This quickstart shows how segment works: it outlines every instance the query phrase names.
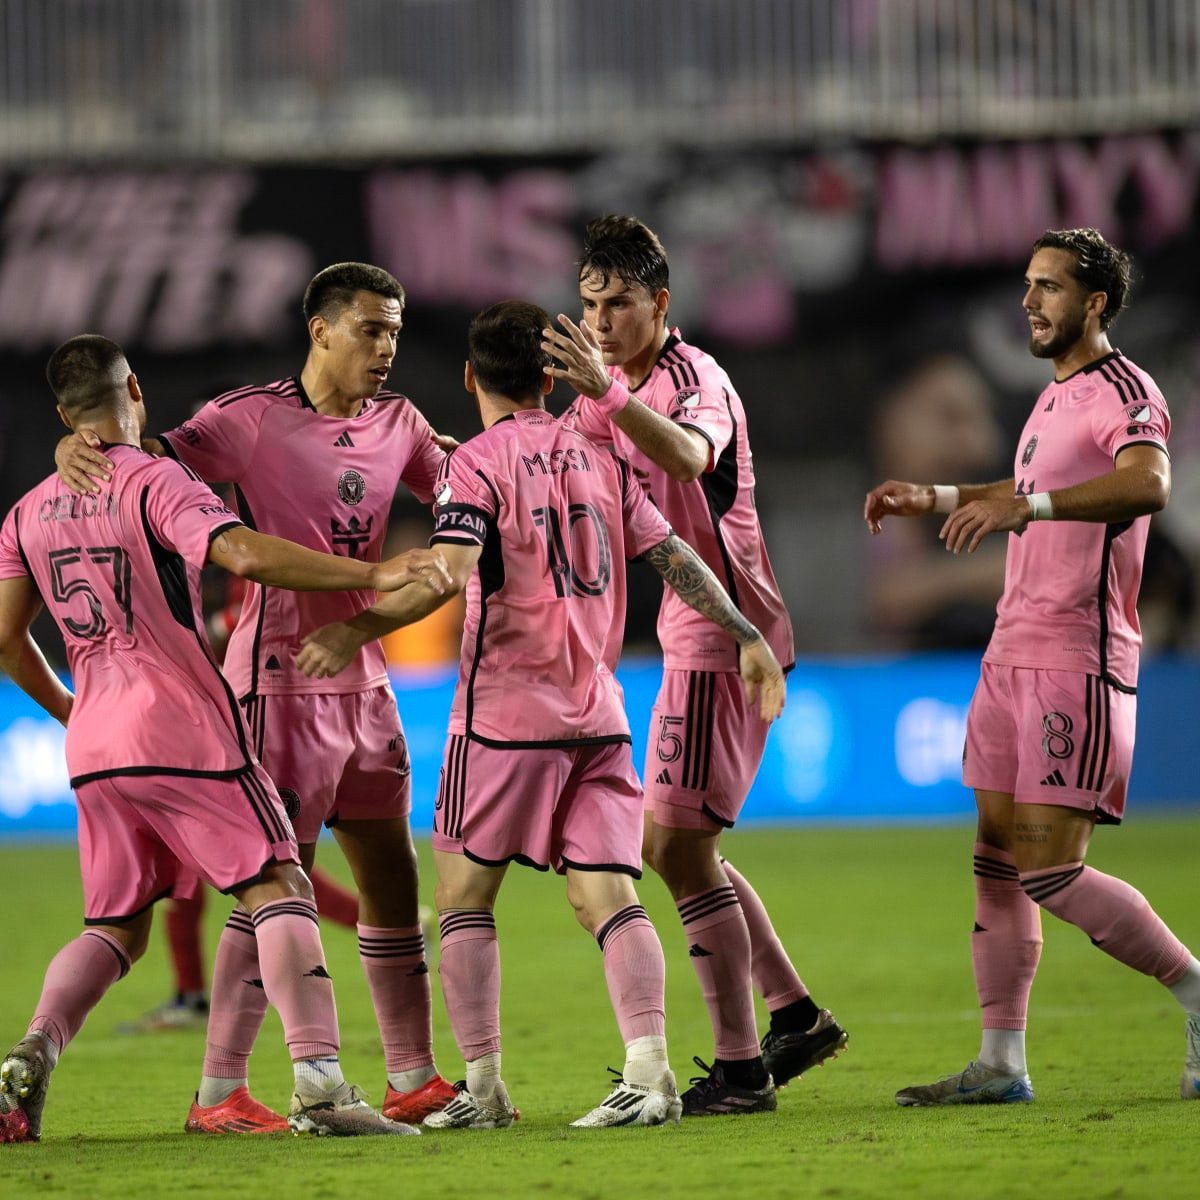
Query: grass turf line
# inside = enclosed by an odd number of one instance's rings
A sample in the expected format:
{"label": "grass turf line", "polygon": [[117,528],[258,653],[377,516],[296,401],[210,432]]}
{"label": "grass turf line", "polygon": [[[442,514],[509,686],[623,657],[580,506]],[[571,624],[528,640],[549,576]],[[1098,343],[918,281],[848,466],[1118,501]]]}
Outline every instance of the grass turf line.
{"label": "grass turf line", "polygon": [[[502,958],[506,1082],[524,1118],[508,1132],[426,1134],[420,1139],[347,1140],[198,1138],[180,1132],[200,1069],[202,1037],[192,1032],[121,1038],[112,1029],[163,999],[168,987],[161,929],[145,959],[106,997],[54,1073],[41,1146],[0,1146],[5,1195],[108,1197],[341,1197],[381,1192],[431,1198],[461,1191],[491,1196],[664,1197],[730,1190],[751,1196],[876,1197],[1182,1197],[1196,1194],[1186,1165],[1193,1157],[1200,1106],[1182,1103],[1175,1092],[1183,1054],[1182,1017],[1167,991],[1106,958],[1077,931],[1047,916],[1045,951],[1031,1006],[1030,1061],[1038,1101],[1031,1106],[903,1111],[891,1102],[896,1088],[960,1069],[979,1046],[969,955],[971,831],[960,827],[737,831],[724,840],[728,856],[757,886],[815,999],[833,1009],[852,1034],[849,1054],[782,1091],[776,1116],[689,1120],[677,1128],[576,1132],[565,1125],[600,1100],[623,1054],[607,1002],[600,953],[570,915],[560,880],[513,867],[496,911]],[[8,905],[0,1011],[0,1042],[9,1045],[23,1032],[49,958],[79,927],[79,884],[72,846],[0,848],[0,872]],[[1099,829],[1089,862],[1137,885],[1185,942],[1200,944],[1189,850],[1200,842],[1200,818],[1143,816],[1121,830]],[[692,1054],[710,1058],[711,1036],[676,914],[660,882],[648,877],[639,891],[663,938],[668,964],[668,1028],[673,1066],[685,1087]],[[328,926],[323,932],[339,1005],[347,1075],[381,1100],[385,1081],[373,1017],[352,933]],[[290,1092],[290,1071],[277,1019],[270,1013],[250,1068],[256,1096],[282,1110]],[[452,1079],[462,1073],[435,982],[435,1037],[441,1071]],[[212,895],[207,929],[210,954],[229,902]],[[346,878],[335,846],[325,844],[322,862]],[[425,895],[432,893],[427,843],[421,845]]]}

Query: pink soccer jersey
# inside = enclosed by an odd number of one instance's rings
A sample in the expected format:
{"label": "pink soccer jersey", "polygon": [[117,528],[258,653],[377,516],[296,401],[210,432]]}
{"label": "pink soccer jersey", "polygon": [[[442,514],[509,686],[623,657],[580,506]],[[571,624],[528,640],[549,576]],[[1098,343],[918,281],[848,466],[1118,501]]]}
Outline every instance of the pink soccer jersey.
{"label": "pink soccer jersey", "polygon": [[[390,506],[401,481],[421,500],[428,503],[444,453],[433,443],[429,424],[405,397],[386,392],[365,401],[358,416],[340,419],[316,412],[296,377],[261,386],[243,388],[214,399],[193,418],[161,438],[168,451],[208,481],[234,483],[239,513],[250,527],[317,550],[379,562]],[[344,671],[332,679],[309,679],[293,665],[304,635],[323,624],[349,619],[375,602],[374,592],[295,592],[249,584],[239,622],[231,638],[223,668],[240,700],[260,694],[347,693],[387,684],[386,660],[379,642],[369,642]]]}
{"label": "pink soccer jersey", "polygon": [[[1130,521],[1108,524],[1074,521],[1036,522],[1009,537],[1005,586],[985,661],[1023,667],[1070,670],[1098,675],[1114,686],[1128,690],[1136,687],[1141,636],[1136,604],[1150,519],[1148,515]],[[1063,380],[1051,382],[1040,395],[1021,435],[1014,470],[1017,494],[1052,491],[1111,472],[1118,452],[1143,443],[1165,450],[1171,424],[1165,401],[1151,377],[1116,350]]]}
{"label": "pink soccer jersey", "polygon": [[483,546],[478,566],[469,583],[459,676],[448,731],[488,744],[512,747],[571,745],[630,740],[622,692],[613,675],[623,637],[626,562],[667,538],[672,530],[648,501],[624,465],[541,409],[516,412],[458,448],[447,460],[437,485],[433,542],[464,542]]}
{"label": "pink soccer jersey", "polygon": [[104,447],[114,466],[111,480],[99,494],[75,495],[54,475],[26,494],[10,512],[0,532],[0,578],[30,575],[63,634],[76,696],[66,735],[66,754],[73,787],[113,774],[227,775],[252,766],[247,733],[233,694],[214,661],[204,634],[198,582],[213,536],[242,522],[184,466],[121,444]]}
{"label": "pink soccer jersey", "polygon": [[[755,480],[743,406],[727,374],[711,356],[681,340],[678,329],[672,329],[653,370],[632,393],[650,408],[678,424],[699,431],[711,445],[710,464],[697,481],[680,483],[645,455],[585,397],[579,397],[563,417],[568,426],[601,443],[612,443],[620,457],[628,459],[641,483],[676,533],[693,547],[725,587],[742,613],[758,628],[785,669],[795,661],[791,624],[768,558],[754,500]],[[671,590],[665,588],[657,628],[667,670],[737,671],[739,649],[734,639],[682,602]],[[628,385],[620,368],[610,368],[610,375]]]}

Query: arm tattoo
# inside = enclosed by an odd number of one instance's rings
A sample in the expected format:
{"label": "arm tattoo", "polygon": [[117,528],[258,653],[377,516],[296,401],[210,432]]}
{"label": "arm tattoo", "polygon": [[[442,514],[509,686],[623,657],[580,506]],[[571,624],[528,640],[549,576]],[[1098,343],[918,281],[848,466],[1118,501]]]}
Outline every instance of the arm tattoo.
{"label": "arm tattoo", "polygon": [[644,557],[659,573],[667,585],[689,606],[730,634],[741,644],[752,642],[760,636],[759,632],[737,609],[714,575],[691,547],[676,535],[673,534],[645,552]]}

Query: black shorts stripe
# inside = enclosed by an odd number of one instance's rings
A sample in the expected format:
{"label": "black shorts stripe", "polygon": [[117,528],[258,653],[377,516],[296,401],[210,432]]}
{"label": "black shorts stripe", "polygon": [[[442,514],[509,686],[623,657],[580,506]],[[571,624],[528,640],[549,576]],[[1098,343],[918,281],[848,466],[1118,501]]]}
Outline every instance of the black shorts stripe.
{"label": "black shorts stripe", "polygon": [[708,788],[709,768],[711,755],[713,706],[715,694],[715,674],[710,672],[689,672],[687,714],[687,737],[681,787],[704,791]]}
{"label": "black shorts stripe", "polygon": [[280,806],[275,803],[264,785],[253,772],[247,774],[247,785],[256,796],[272,826],[276,830],[278,835],[277,840],[286,842],[292,839],[293,835],[285,820],[285,815],[281,813]]}
{"label": "black shorts stripe", "polygon": [[465,799],[467,760],[469,741],[465,735],[452,735],[446,761],[444,806],[443,810],[444,836],[454,839],[461,839]]}
{"label": "black shorts stripe", "polygon": [[1075,786],[1081,790],[1096,791],[1102,790],[1108,760],[1111,737],[1111,702],[1109,692],[1104,680],[1097,676],[1087,675],[1086,679],[1085,728]]}
{"label": "black shorts stripe", "polygon": [[1090,790],[1098,791],[1102,790],[1107,766],[1111,741],[1111,699],[1108,687],[1102,679],[1096,678],[1096,684],[1098,708],[1101,714],[1101,732],[1098,738],[1099,746],[1099,760],[1091,777]]}
{"label": "black shorts stripe", "polygon": [[289,835],[283,827],[278,814],[251,771],[238,777],[238,781],[268,840],[274,843],[290,841]]}

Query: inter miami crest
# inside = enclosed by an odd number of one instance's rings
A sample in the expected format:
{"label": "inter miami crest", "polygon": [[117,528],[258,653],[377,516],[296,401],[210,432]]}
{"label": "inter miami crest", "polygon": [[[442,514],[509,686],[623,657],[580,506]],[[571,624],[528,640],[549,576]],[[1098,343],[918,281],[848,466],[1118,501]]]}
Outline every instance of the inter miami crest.
{"label": "inter miami crest", "polygon": [[293,789],[281,786],[278,791],[289,820],[293,825],[299,816],[301,801],[299,794]]}
{"label": "inter miami crest", "polygon": [[1028,468],[1037,449],[1038,441],[1038,437],[1035,433],[1031,438],[1024,450],[1022,457],[1022,467]]}
{"label": "inter miami crest", "polygon": [[344,470],[338,480],[338,493],[341,500],[348,505],[358,505],[365,496],[366,482],[364,477],[357,471],[353,469]]}

